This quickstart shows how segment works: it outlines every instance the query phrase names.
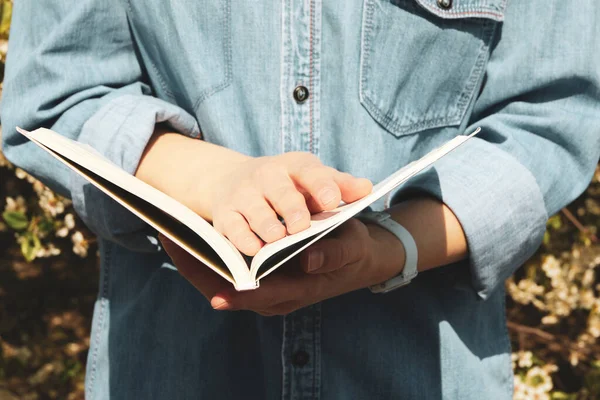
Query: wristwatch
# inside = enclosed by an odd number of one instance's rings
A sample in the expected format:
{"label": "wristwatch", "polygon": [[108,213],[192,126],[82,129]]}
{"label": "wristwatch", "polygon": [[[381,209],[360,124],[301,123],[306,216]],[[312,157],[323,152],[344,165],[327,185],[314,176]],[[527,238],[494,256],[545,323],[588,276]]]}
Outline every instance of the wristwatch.
{"label": "wristwatch", "polygon": [[405,264],[400,274],[382,283],[368,287],[374,293],[386,293],[393,290],[408,284],[417,276],[418,250],[414,239],[408,230],[391,218],[391,214],[384,212],[365,211],[355,215],[361,222],[377,225],[387,230],[396,236],[403,245],[405,252]]}

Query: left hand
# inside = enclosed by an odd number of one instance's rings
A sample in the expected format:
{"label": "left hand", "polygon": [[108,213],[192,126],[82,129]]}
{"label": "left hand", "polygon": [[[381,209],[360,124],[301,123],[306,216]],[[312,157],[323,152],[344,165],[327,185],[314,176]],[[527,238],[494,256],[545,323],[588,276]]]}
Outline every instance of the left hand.
{"label": "left hand", "polygon": [[[356,219],[351,219],[328,236],[309,247],[298,258],[291,261],[301,265],[288,265],[261,282],[261,286],[258,290],[238,292],[230,287],[225,288],[221,286],[210,299],[212,307],[218,310],[250,310],[265,316],[284,315],[306,306],[349,292],[380,283],[400,273],[404,262],[404,250],[399,240],[387,230],[374,225],[366,225]],[[184,251],[168,252],[180,271],[200,268],[206,268]],[[202,285],[191,277],[185,277],[198,288]],[[194,264],[194,268],[189,267]]]}

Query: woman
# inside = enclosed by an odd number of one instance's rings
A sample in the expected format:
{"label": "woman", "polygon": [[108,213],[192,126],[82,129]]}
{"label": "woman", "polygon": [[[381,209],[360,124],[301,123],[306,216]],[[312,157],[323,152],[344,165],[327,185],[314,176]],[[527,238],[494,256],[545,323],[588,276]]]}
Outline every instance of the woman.
{"label": "woman", "polygon": [[[509,399],[513,389],[504,308],[503,281],[536,250],[544,233],[546,219],[578,195],[588,184],[600,151],[600,56],[593,44],[599,35],[599,12],[594,2],[476,0],[318,0],[246,1],[81,0],[77,2],[19,0],[15,5],[3,100],[4,149],[8,158],[72,199],[78,213],[100,238],[102,273],[88,360],[86,390],[89,399],[281,398],[286,399]],[[391,216],[388,225],[372,219],[352,220],[331,237],[312,246],[283,273],[267,278],[259,290],[238,293],[167,240],[162,245],[147,226],[15,133],[16,124],[29,129],[45,126],[89,145],[120,166],[186,204],[211,222],[244,253],[251,256],[264,244],[308,227],[310,214],[366,195],[373,183],[457,135],[481,127],[483,132],[377,206]],[[397,290],[377,295],[364,288],[382,283]]]}

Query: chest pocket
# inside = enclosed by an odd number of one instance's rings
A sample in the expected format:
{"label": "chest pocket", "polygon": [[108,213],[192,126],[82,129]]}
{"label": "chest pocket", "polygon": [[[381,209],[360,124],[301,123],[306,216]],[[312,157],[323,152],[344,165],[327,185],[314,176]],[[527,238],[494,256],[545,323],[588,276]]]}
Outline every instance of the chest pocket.
{"label": "chest pocket", "polygon": [[130,22],[146,69],[156,91],[162,97],[167,97],[193,113],[204,100],[229,86],[232,80],[231,29],[231,0],[127,0]]}
{"label": "chest pocket", "polygon": [[503,19],[506,0],[364,0],[364,8],[361,45],[360,96],[361,103],[376,121],[397,137],[436,127],[459,125],[480,82],[489,55],[489,46],[497,26]]}

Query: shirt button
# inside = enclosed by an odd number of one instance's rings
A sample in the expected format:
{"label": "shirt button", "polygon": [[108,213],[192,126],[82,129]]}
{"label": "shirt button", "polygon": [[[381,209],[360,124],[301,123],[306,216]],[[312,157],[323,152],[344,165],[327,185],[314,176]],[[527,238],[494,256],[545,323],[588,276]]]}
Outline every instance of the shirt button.
{"label": "shirt button", "polygon": [[292,355],[292,364],[296,366],[301,367],[305,366],[309,361],[309,354],[305,351],[301,350],[296,352]]}
{"label": "shirt button", "polygon": [[308,89],[304,86],[298,86],[294,89],[293,96],[296,102],[300,104],[305,102],[308,98],[309,97],[309,93]]}
{"label": "shirt button", "polygon": [[452,6],[452,0],[437,0],[437,3],[440,8],[445,9],[450,9]]}

